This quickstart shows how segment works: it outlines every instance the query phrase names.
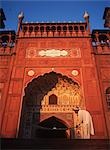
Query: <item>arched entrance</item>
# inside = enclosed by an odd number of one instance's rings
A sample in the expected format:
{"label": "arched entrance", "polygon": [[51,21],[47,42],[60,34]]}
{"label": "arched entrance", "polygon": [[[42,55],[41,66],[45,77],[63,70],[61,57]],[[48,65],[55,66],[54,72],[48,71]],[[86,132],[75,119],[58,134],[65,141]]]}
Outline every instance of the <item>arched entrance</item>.
{"label": "arched entrance", "polygon": [[53,116],[39,123],[37,130],[36,128],[36,133],[37,137],[42,138],[67,138],[66,129],[67,131],[67,126],[61,122],[62,121],[57,118]]}
{"label": "arched entrance", "polygon": [[[56,111],[62,111],[62,113],[65,111],[70,111],[74,105],[79,105],[80,103],[81,95],[80,97],[79,89],[80,89],[78,84],[70,78],[59,73],[53,72],[52,70],[52,72],[44,74],[43,76],[40,76],[32,80],[32,82],[28,83],[27,87],[25,89],[25,95],[23,98],[22,109],[20,121],[19,132],[18,137],[21,138],[30,138],[43,137],[45,137],[41,135],[44,134],[46,137],[47,131],[45,131],[47,127],[48,126],[49,126],[48,131],[49,135],[48,137],[61,137],[66,138],[66,129],[67,127],[58,119],[54,117],[52,117],[42,122],[40,122],[41,114],[46,112],[44,111],[48,111],[48,114],[52,112],[59,113]],[[40,126],[40,128],[44,126],[44,128],[38,130],[38,126]],[[57,126],[54,127],[54,122]],[[52,133],[54,133],[54,136],[53,135]]]}

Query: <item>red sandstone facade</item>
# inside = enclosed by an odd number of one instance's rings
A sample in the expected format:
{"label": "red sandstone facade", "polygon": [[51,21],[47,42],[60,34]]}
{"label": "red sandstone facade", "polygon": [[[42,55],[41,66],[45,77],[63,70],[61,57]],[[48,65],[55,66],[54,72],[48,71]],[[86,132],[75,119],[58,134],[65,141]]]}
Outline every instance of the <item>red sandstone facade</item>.
{"label": "red sandstone facade", "polygon": [[[51,110],[49,105],[42,105],[42,108],[37,106],[41,106],[42,101],[40,99],[40,104],[38,104],[38,99],[35,101],[37,95],[36,94],[38,87],[46,94],[41,95],[41,99],[49,92],[45,93],[46,90],[45,83],[50,79],[53,85],[54,81],[51,77],[59,78],[59,73],[62,80],[65,78],[69,81],[73,81],[78,85],[81,92],[81,104],[77,104],[89,111],[92,117],[95,131],[95,135],[90,137],[93,139],[105,139],[110,138],[110,98],[108,98],[110,90],[110,34],[109,30],[104,31],[100,30],[95,30],[91,33],[89,30],[89,24],[87,21],[82,23],[24,23],[20,22],[18,28],[16,39],[14,39],[15,35],[16,34],[11,31],[7,33],[2,33],[2,42],[4,36],[8,36],[8,43],[15,40],[15,46],[10,48],[9,46],[3,47],[2,45],[0,48],[0,87],[1,91],[0,108],[1,114],[0,121],[0,131],[1,137],[10,138],[20,137],[23,138],[29,138],[36,137],[34,126],[37,124],[42,124],[46,119],[48,123],[49,118],[54,117],[64,125],[64,127],[71,128],[73,124],[73,118],[72,103],[68,103],[68,105],[62,105],[57,106],[51,105]],[[70,138],[70,133],[71,132],[67,131],[67,138]],[[54,86],[49,90],[51,91],[55,86]],[[39,85],[40,81],[37,79],[41,80],[41,84]],[[21,25],[22,29],[19,29]]]}

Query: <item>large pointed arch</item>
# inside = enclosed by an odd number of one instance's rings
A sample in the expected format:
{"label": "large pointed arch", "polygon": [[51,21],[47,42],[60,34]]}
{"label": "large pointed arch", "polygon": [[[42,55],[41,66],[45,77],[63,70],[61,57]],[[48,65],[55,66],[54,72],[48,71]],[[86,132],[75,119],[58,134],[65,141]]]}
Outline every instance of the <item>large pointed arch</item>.
{"label": "large pointed arch", "polygon": [[[55,87],[55,86],[58,82],[58,79],[67,80],[70,84],[74,84],[75,86],[75,84],[79,86],[77,82],[74,81],[70,78],[66,76],[61,74],[62,73],[57,73],[53,71],[49,73],[45,73],[44,75],[37,76],[39,77],[33,79],[32,81],[28,83],[26,88],[25,89],[25,96],[24,96],[27,101],[27,105],[29,103],[34,103],[33,101],[33,97],[37,97],[36,96],[40,98],[41,100],[43,96],[44,98],[44,94],[45,96],[51,89]],[[30,99],[31,97],[31,101]]]}
{"label": "large pointed arch", "polygon": [[59,73],[53,72],[53,71],[49,73],[45,73],[44,75],[39,76],[28,83],[27,87],[25,89],[25,94],[23,98],[22,108],[20,122],[19,132],[18,136],[22,138],[32,138],[36,136],[35,133],[36,127],[40,122],[40,116],[41,102],[43,98],[51,89],[55,87],[58,82],[59,78],[60,79],[64,81],[67,81],[68,83],[73,85],[77,85],[78,88],[80,86],[74,81],[70,78],[66,76]]}

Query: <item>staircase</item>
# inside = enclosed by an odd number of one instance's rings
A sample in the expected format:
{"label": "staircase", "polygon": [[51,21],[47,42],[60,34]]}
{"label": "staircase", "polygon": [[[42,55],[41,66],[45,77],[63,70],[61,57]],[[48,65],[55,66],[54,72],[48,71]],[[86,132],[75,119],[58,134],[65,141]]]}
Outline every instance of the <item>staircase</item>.
{"label": "staircase", "polygon": [[110,150],[110,140],[92,140],[94,139],[86,140],[79,140],[79,139],[77,140],[73,139],[75,140],[63,139],[10,139],[10,138],[8,139],[4,138],[6,139],[1,139],[1,150],[50,150],[48,149],[53,150],[55,149],[60,150]]}

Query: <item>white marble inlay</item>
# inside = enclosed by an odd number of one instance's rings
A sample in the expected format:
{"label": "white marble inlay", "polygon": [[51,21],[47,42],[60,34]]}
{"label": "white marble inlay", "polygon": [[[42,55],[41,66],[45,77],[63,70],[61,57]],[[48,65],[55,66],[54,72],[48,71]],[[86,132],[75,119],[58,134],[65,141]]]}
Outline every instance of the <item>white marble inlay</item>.
{"label": "white marble inlay", "polygon": [[76,70],[73,70],[72,73],[72,75],[76,76],[80,73]]}
{"label": "white marble inlay", "polygon": [[68,52],[65,50],[61,50],[52,49],[48,50],[43,50],[39,51],[39,55],[43,57],[45,56],[52,57],[66,56],[68,55]]}
{"label": "white marble inlay", "polygon": [[32,70],[29,70],[28,72],[28,76],[32,76],[36,73]]}

